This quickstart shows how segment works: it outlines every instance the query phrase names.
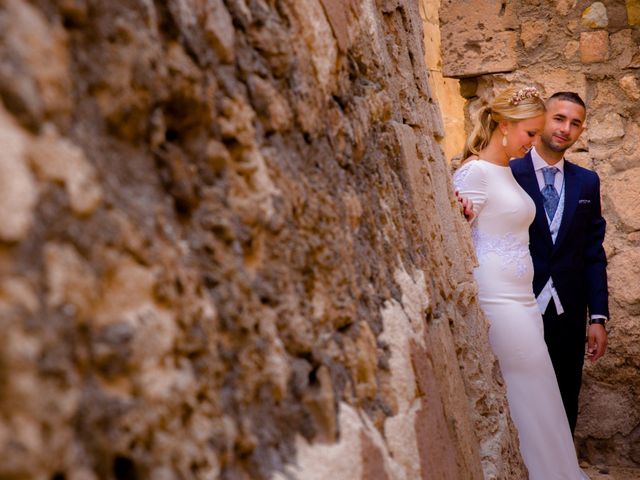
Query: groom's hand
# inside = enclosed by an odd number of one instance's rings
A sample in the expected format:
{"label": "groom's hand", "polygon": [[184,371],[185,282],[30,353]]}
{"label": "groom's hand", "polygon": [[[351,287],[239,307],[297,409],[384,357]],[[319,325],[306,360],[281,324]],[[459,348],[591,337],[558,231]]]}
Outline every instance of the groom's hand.
{"label": "groom's hand", "polygon": [[607,333],[604,326],[600,324],[595,323],[588,326],[588,337],[587,356],[591,362],[594,362],[604,355],[607,345]]}

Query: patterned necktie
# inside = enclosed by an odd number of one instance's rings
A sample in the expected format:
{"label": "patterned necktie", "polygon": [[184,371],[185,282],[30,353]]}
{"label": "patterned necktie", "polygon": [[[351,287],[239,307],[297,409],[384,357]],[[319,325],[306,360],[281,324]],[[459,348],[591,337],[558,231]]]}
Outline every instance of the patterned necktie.
{"label": "patterned necktie", "polygon": [[541,191],[543,198],[543,204],[549,219],[553,220],[559,201],[559,195],[554,185],[555,174],[559,171],[556,167],[544,167],[542,169],[545,185]]}

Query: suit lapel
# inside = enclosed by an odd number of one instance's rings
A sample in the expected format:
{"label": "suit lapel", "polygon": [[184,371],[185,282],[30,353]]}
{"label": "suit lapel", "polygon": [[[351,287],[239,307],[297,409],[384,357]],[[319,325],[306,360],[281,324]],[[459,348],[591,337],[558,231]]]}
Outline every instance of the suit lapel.
{"label": "suit lapel", "polygon": [[561,222],[554,246],[554,251],[560,244],[566,235],[572,220],[578,203],[581,184],[576,170],[572,164],[565,160],[564,169],[564,181],[565,197],[564,210]]}
{"label": "suit lapel", "polygon": [[543,204],[543,199],[533,165],[531,157],[531,153],[527,153],[523,167],[520,171],[519,176],[520,185],[532,199],[535,202],[536,212],[534,223],[536,223],[540,231],[543,232],[543,239],[550,247],[553,244],[546,215]]}

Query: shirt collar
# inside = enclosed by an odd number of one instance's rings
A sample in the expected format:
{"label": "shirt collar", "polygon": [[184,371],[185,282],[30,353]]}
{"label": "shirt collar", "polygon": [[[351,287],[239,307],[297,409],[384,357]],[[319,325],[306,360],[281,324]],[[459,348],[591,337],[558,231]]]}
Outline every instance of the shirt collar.
{"label": "shirt collar", "polygon": [[[540,170],[545,167],[549,166],[545,160],[541,157],[534,147],[531,150],[531,156],[534,169],[536,172]],[[564,157],[560,161],[553,165],[557,168],[562,175],[564,172]]]}

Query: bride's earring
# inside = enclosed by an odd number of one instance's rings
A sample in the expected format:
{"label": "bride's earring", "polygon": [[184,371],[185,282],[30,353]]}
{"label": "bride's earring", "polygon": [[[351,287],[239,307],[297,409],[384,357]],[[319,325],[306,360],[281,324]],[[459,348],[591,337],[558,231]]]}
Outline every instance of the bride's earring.
{"label": "bride's earring", "polygon": [[508,142],[507,143],[507,138],[506,134],[503,134],[502,142],[502,146],[505,147],[506,147]]}

